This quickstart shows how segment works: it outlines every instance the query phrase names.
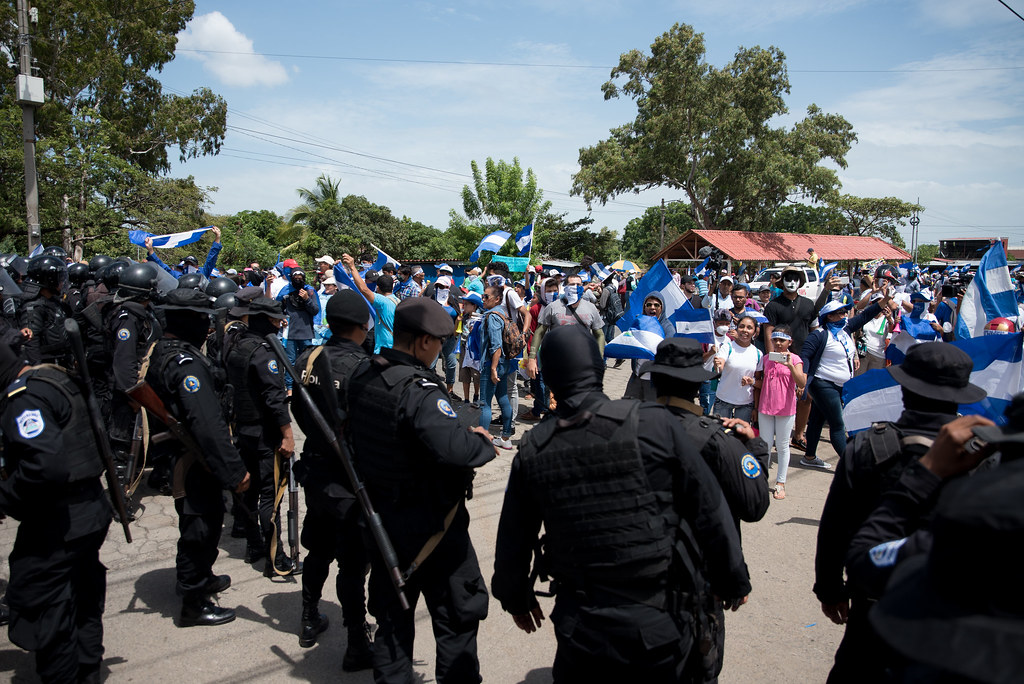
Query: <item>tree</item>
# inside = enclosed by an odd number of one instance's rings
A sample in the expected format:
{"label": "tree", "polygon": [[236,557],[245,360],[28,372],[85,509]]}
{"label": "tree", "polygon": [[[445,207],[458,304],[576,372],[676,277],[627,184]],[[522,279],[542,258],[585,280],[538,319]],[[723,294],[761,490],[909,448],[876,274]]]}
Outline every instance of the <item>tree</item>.
{"label": "tree", "polygon": [[740,48],[731,62],[720,70],[706,62],[703,35],[679,23],[652,43],[650,56],[636,50],[623,54],[602,89],[606,100],[624,95],[637,101],[636,120],[611,130],[611,137],[579,152],[580,171],[573,176],[573,193],[602,203],[622,193],[662,186],[684,191],[689,200],[696,225],[702,228],[763,229],[790,195],[796,194],[816,202],[831,196],[840,184],[836,172],[820,163],[827,160],[845,169],[845,155],[856,138],[851,126],[842,116],[824,113],[813,104],[808,107],[807,116],[789,129],[771,126],[773,119],[789,112],[782,97],[790,91],[784,54],[776,48]]}
{"label": "tree", "polygon": [[935,244],[926,244],[924,245],[919,245],[917,252],[917,263],[924,264],[933,260],[939,255],[939,246]]}
{"label": "tree", "polygon": [[907,225],[905,220],[915,212],[924,211],[922,206],[893,197],[875,198],[865,198],[848,195],[841,195],[830,202],[830,206],[840,215],[836,234],[849,235],[874,236],[882,238],[901,248],[905,246],[903,239],[899,232],[899,228]]}
{"label": "tree", "polygon": [[[41,222],[45,242],[81,246],[91,238],[128,226],[152,226],[155,220],[146,215],[145,199],[155,197],[166,203],[170,190],[184,193],[170,204],[189,201],[204,192],[189,181],[174,184],[158,183],[170,168],[169,149],[177,148],[179,160],[217,153],[225,137],[227,108],[224,100],[205,87],[189,95],[166,94],[155,75],[174,55],[176,36],[193,16],[194,2],[177,0],[65,0],[40,7],[38,23],[32,25],[34,61],[46,85],[47,102],[35,111]],[[0,194],[0,229],[24,230],[24,207],[20,111],[13,94],[17,60],[0,59]],[[18,55],[19,37],[11,2],[0,5],[0,53]],[[58,239],[46,239],[48,231]]]}
{"label": "tree", "polygon": [[[647,208],[642,216],[631,220],[626,225],[622,240],[622,251],[624,258],[647,264],[651,263],[653,257],[661,248],[661,231],[662,209],[659,205]],[[686,231],[698,228],[692,217],[691,207],[684,203],[672,202],[665,205],[665,227],[664,246],[668,245]]]}
{"label": "tree", "polygon": [[776,213],[768,229],[771,232],[826,234],[832,233],[841,220],[839,213],[831,207],[825,206],[811,206],[800,203],[792,203],[781,207]]}
{"label": "tree", "polygon": [[543,200],[543,191],[538,188],[536,177],[532,169],[527,169],[525,178],[518,158],[514,158],[512,165],[500,159],[497,163],[488,157],[482,174],[476,161],[472,161],[473,188],[464,185],[462,195],[464,212],[469,221],[493,230],[500,229],[514,234],[537,217],[546,214],[550,209],[552,203]]}

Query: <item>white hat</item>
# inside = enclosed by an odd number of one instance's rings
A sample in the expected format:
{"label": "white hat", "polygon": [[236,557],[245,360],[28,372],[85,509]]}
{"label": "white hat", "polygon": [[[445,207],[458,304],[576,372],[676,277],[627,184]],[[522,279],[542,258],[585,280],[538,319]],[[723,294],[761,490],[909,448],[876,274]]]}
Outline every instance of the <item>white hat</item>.
{"label": "white hat", "polygon": [[442,276],[437,279],[435,283],[435,287],[440,287],[451,288],[453,282],[451,277],[447,276]]}
{"label": "white hat", "polygon": [[466,272],[474,275],[478,275],[483,272],[482,271],[480,267],[473,267]]}
{"label": "white hat", "polygon": [[453,271],[452,267],[447,264],[440,264],[437,268],[438,273],[448,273],[452,275]]}
{"label": "white hat", "polygon": [[719,280],[719,282],[723,282],[727,281],[731,283],[735,282],[734,281],[732,277],[728,275],[723,275]]}
{"label": "white hat", "polygon": [[336,278],[330,277],[327,278],[322,280],[321,283],[323,285],[333,285],[337,286],[337,283],[335,279]]}
{"label": "white hat", "polygon": [[424,273],[423,269],[419,266],[415,266],[412,270],[412,275],[416,275]]}
{"label": "white hat", "polygon": [[332,266],[337,262],[330,256],[326,254],[322,256],[315,259],[316,262],[322,262]]}

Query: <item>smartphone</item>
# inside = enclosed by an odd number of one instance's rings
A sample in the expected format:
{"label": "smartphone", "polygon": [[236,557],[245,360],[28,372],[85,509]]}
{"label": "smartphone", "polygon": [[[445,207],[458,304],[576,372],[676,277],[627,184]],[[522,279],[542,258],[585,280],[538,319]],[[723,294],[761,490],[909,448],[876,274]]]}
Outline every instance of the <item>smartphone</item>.
{"label": "smartphone", "polygon": [[778,363],[785,363],[787,354],[778,352],[768,352],[768,359]]}

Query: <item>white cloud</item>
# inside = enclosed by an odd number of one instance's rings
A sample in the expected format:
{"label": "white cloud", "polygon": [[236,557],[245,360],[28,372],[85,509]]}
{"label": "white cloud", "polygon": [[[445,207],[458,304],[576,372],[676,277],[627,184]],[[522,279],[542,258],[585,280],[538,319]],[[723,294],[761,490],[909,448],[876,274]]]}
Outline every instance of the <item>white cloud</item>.
{"label": "white cloud", "polygon": [[775,0],[768,2],[761,0],[717,0],[711,2],[688,0],[680,0],[680,9],[703,16],[718,18],[726,18],[732,23],[747,27],[754,27],[791,21],[810,16],[819,16],[840,13],[858,5],[864,4],[870,0],[830,0],[826,2],[819,0]]}
{"label": "white cloud", "polygon": [[[288,73],[282,64],[255,53],[252,40],[242,33],[220,12],[216,11],[194,18],[178,36],[178,50],[186,57],[202,62],[205,70],[212,73],[226,85],[247,87],[258,85],[279,85],[288,81]],[[199,50],[212,52],[190,52],[186,50]]]}

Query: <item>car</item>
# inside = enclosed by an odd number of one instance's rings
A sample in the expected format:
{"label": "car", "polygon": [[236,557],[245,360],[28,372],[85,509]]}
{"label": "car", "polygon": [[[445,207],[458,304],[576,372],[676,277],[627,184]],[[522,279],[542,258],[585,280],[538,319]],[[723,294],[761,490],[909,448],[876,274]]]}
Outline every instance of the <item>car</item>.
{"label": "car", "polygon": [[[821,292],[821,285],[816,270],[801,262],[793,264],[779,264],[761,271],[749,284],[751,292],[754,296],[763,285],[771,285],[770,279],[772,274],[780,275],[784,268],[791,265],[801,268],[805,274],[806,282],[797,292],[801,295],[816,301]],[[781,281],[775,286],[781,288]]]}

